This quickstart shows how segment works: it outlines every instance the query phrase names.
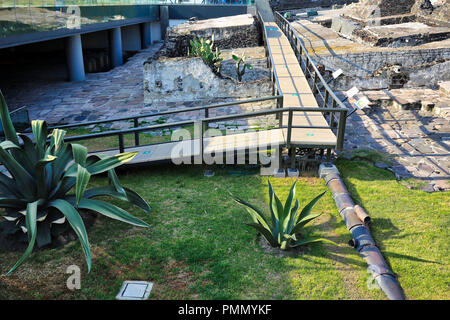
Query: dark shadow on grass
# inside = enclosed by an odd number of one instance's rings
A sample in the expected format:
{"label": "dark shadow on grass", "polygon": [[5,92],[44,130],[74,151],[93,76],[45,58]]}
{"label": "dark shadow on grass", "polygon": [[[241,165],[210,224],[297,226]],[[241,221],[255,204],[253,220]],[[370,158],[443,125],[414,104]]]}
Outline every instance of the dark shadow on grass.
{"label": "dark shadow on grass", "polygon": [[429,260],[423,259],[408,255],[400,254],[392,252],[383,252],[383,255],[389,258],[390,257],[395,258],[404,259],[417,262],[431,263],[436,264],[442,265],[442,263],[440,262]]}
{"label": "dark shadow on grass", "polygon": [[[386,238],[403,238],[408,235],[405,234],[403,235],[398,235],[402,231],[394,225],[391,221],[390,219],[384,218],[373,218],[372,216],[371,225],[377,226],[376,227],[376,231],[377,237],[379,237],[383,239]],[[357,202],[360,203],[362,202]]]}

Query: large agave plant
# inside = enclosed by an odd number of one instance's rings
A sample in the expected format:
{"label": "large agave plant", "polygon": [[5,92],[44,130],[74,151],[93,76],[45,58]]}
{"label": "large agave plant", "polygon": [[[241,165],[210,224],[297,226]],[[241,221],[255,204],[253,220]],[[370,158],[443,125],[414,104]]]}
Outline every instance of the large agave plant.
{"label": "large agave plant", "polygon": [[[137,153],[125,153],[109,156],[87,155],[87,147],[77,144],[63,142],[65,130],[55,129],[48,135],[46,123],[40,120],[32,121],[32,130],[35,142],[26,135],[17,133],[11,121],[6,103],[0,90],[0,115],[6,141],[0,142],[0,162],[8,172],[0,174],[0,208],[5,208],[4,220],[1,224],[2,232],[8,234],[23,233],[28,241],[28,246],[22,257],[11,269],[8,274],[22,264],[31,253],[36,243],[40,247],[51,243],[52,237],[60,233],[67,227],[71,227],[78,236],[84,252],[89,272],[91,267],[91,259],[90,248],[85,226],[79,213],[79,209],[90,210],[127,223],[143,227],[148,227],[147,223],[131,215],[122,209],[110,203],[93,199],[98,196],[109,196],[132,203],[150,213],[148,203],[136,193],[120,184],[114,168],[132,159]],[[90,177],[104,172],[108,173],[109,185],[86,190]]]}
{"label": "large agave plant", "polygon": [[302,229],[305,225],[321,215],[323,213],[311,214],[311,210],[320,199],[324,195],[326,191],[317,196],[311,201],[299,212],[300,205],[298,200],[294,202],[295,190],[297,181],[295,181],[291,187],[289,194],[284,206],[275,193],[269,180],[269,205],[271,216],[269,221],[261,211],[261,210],[239,198],[233,196],[234,200],[240,204],[245,206],[253,221],[247,224],[255,229],[262,234],[272,247],[280,247],[281,250],[286,250],[290,248],[320,241],[337,244],[327,239],[317,237],[313,237],[298,239],[297,237]]}

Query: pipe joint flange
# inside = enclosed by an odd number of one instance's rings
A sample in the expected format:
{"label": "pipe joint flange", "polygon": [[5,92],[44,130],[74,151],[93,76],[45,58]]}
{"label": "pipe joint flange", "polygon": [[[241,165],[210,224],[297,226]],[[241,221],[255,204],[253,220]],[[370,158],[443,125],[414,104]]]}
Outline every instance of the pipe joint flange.
{"label": "pipe joint flange", "polygon": [[387,297],[391,300],[405,300],[406,298],[403,291],[396,278],[393,276],[389,274],[381,274],[381,275],[375,278],[379,286],[385,293]]}
{"label": "pipe joint flange", "polygon": [[329,181],[327,185],[332,192],[334,194],[347,193],[347,194],[349,193],[342,179],[333,179]]}
{"label": "pipe joint flange", "polygon": [[387,268],[383,265],[369,265],[368,267],[374,277],[375,278],[382,275],[388,275],[394,277],[396,280],[397,276],[388,268]]}
{"label": "pipe joint flange", "polygon": [[341,180],[341,177],[339,173],[330,173],[328,174],[323,178],[326,184],[327,186],[329,182],[336,179],[339,180]]}
{"label": "pipe joint flange", "polygon": [[351,231],[353,238],[351,241],[351,244],[358,252],[362,250],[364,247],[369,246],[375,246],[375,242],[372,237],[369,230],[364,226],[362,224],[351,229]]}
{"label": "pipe joint flange", "polygon": [[354,207],[354,203],[349,193],[334,193],[332,194],[338,208],[340,214],[344,209],[348,208],[352,208]]}
{"label": "pipe joint flange", "polygon": [[343,218],[347,228],[350,232],[354,227],[358,226],[362,226],[363,225],[362,221],[358,218],[352,206],[351,208],[346,208],[341,211],[341,217]]}

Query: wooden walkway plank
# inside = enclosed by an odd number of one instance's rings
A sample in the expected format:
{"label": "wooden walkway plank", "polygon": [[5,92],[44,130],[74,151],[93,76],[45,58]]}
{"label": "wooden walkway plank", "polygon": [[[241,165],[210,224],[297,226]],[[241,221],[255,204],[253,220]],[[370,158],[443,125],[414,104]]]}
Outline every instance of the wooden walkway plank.
{"label": "wooden walkway plank", "polygon": [[[217,154],[238,151],[250,150],[256,152],[258,148],[271,147],[275,147],[286,144],[286,135],[282,128],[278,129],[247,132],[243,133],[223,136],[219,136],[204,138],[204,154]],[[174,159],[180,162],[182,160],[186,161],[200,154],[200,139],[192,139],[190,140],[177,141],[146,146],[131,147],[124,150],[127,152],[139,152],[128,164],[134,164],[148,162],[164,161]],[[91,154],[102,154],[110,156],[120,153],[116,150],[100,151]]]}
{"label": "wooden walkway plank", "polygon": [[[318,107],[317,101],[299,64],[296,56],[287,38],[274,22],[264,23],[267,33],[267,43],[268,49],[273,58],[273,67],[278,79],[280,90],[283,95],[283,107]],[[291,144],[309,146],[336,147],[337,139],[331,129],[293,128],[291,132]],[[322,113],[318,112],[294,112],[292,122],[292,126],[304,126],[327,127],[329,126]],[[283,126],[288,126],[288,115],[286,112],[282,117]],[[287,130],[285,127],[284,132],[287,138]]]}

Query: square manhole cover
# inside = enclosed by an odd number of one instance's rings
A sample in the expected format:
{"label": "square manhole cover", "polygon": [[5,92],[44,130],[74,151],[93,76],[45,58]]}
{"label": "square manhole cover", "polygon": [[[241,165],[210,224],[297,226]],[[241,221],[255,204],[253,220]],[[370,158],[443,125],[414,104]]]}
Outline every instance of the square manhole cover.
{"label": "square manhole cover", "polygon": [[123,284],[121,289],[119,293],[116,297],[116,299],[121,300],[146,300],[148,297],[153,286],[153,283],[149,282],[141,281],[125,281]]}

